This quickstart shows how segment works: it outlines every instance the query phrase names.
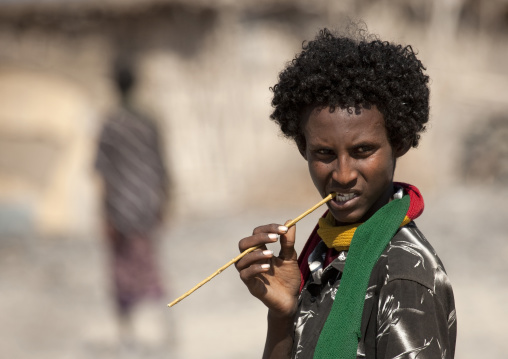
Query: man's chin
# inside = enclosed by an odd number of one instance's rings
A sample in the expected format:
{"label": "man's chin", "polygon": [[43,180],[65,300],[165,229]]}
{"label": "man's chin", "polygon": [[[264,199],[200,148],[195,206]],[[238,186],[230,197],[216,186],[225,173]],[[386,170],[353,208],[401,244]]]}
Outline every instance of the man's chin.
{"label": "man's chin", "polygon": [[336,224],[336,225],[340,226],[344,226],[351,225],[353,224],[362,222],[362,216],[361,214],[357,214],[353,212],[351,213],[334,213],[332,212],[333,217],[335,218]]}

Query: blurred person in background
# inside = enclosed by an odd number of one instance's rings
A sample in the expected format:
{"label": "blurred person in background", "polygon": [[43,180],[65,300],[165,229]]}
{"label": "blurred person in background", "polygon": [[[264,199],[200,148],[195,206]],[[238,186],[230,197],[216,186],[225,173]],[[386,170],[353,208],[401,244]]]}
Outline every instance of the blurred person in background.
{"label": "blurred person in background", "polygon": [[162,298],[163,288],[157,264],[154,237],[155,232],[161,222],[167,197],[167,175],[161,154],[160,141],[156,124],[134,109],[131,103],[131,95],[135,82],[135,77],[130,67],[122,64],[116,64],[114,70],[114,80],[120,96],[120,105],[105,121],[100,135],[95,166],[103,180],[103,196],[106,237],[110,251],[112,283],[114,288],[114,297],[119,321],[120,339],[123,344],[133,344],[139,334],[133,315],[140,303]]}

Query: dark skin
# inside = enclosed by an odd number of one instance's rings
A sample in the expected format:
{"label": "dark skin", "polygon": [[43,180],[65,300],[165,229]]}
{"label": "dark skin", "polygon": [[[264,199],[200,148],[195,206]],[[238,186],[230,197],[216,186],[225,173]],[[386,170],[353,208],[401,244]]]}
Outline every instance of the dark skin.
{"label": "dark skin", "polygon": [[296,251],[294,247],[296,227],[289,228],[276,224],[270,224],[255,228],[252,236],[242,239],[238,245],[241,252],[255,245],[273,243],[277,241],[277,237],[270,239],[270,234],[280,235],[280,243],[281,249],[278,256],[274,256],[271,251],[266,250],[266,246],[247,255],[235,264],[241,278],[253,296],[258,298],[269,308],[268,315],[268,329],[263,358],[289,358],[291,354],[292,342],[291,333],[294,315],[297,309],[297,301],[301,280]]}
{"label": "dark skin", "polygon": [[408,149],[399,150],[392,148],[387,136],[383,115],[373,106],[369,109],[362,109],[358,112],[345,109],[337,108],[331,113],[328,108],[316,108],[310,114],[303,127],[306,140],[306,149],[303,156],[308,161],[309,172],[314,184],[323,198],[334,191],[338,194],[334,199],[326,204],[339,225],[364,222],[389,201],[393,193],[393,177],[395,168],[396,158],[402,156]]}
{"label": "dark skin", "polygon": [[[389,201],[393,193],[393,177],[396,159],[407,152],[408,146],[392,147],[388,139],[382,114],[374,106],[360,111],[350,111],[338,108],[330,113],[329,108],[316,108],[309,112],[302,126],[306,141],[306,147],[302,155],[307,160],[310,175],[319,193],[324,197],[331,192],[338,192],[338,196],[327,204],[338,225],[363,222]],[[295,227],[288,229],[278,224],[270,224],[255,228],[252,236],[243,239],[238,243],[241,252],[251,247],[276,242],[279,235],[281,249],[278,257],[264,247],[243,257],[236,265],[242,280],[252,294],[263,302],[268,308],[268,330],[263,359],[279,359],[290,358],[292,347],[292,334],[294,317],[297,311],[297,303],[301,279],[295,248]]]}

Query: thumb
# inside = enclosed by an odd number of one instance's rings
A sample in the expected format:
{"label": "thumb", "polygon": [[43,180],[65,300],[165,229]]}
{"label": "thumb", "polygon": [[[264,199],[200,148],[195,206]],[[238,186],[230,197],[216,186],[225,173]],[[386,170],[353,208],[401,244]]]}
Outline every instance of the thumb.
{"label": "thumb", "polygon": [[292,226],[286,233],[280,236],[280,240],[281,250],[279,255],[282,259],[287,260],[296,260],[297,254],[294,247],[295,243],[296,226]]}

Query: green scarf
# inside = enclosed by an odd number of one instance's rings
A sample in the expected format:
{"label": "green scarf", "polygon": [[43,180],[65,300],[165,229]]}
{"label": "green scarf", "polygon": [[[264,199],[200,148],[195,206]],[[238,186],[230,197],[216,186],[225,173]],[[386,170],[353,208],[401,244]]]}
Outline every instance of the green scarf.
{"label": "green scarf", "polygon": [[370,218],[358,227],[354,234],[348,254],[342,278],[332,307],[319,338],[314,355],[314,359],[355,359],[359,340],[361,336],[361,320],[367,287],[373,267],[391,239],[403,221],[410,206],[410,196],[406,194],[403,198],[393,200],[381,208]]}

